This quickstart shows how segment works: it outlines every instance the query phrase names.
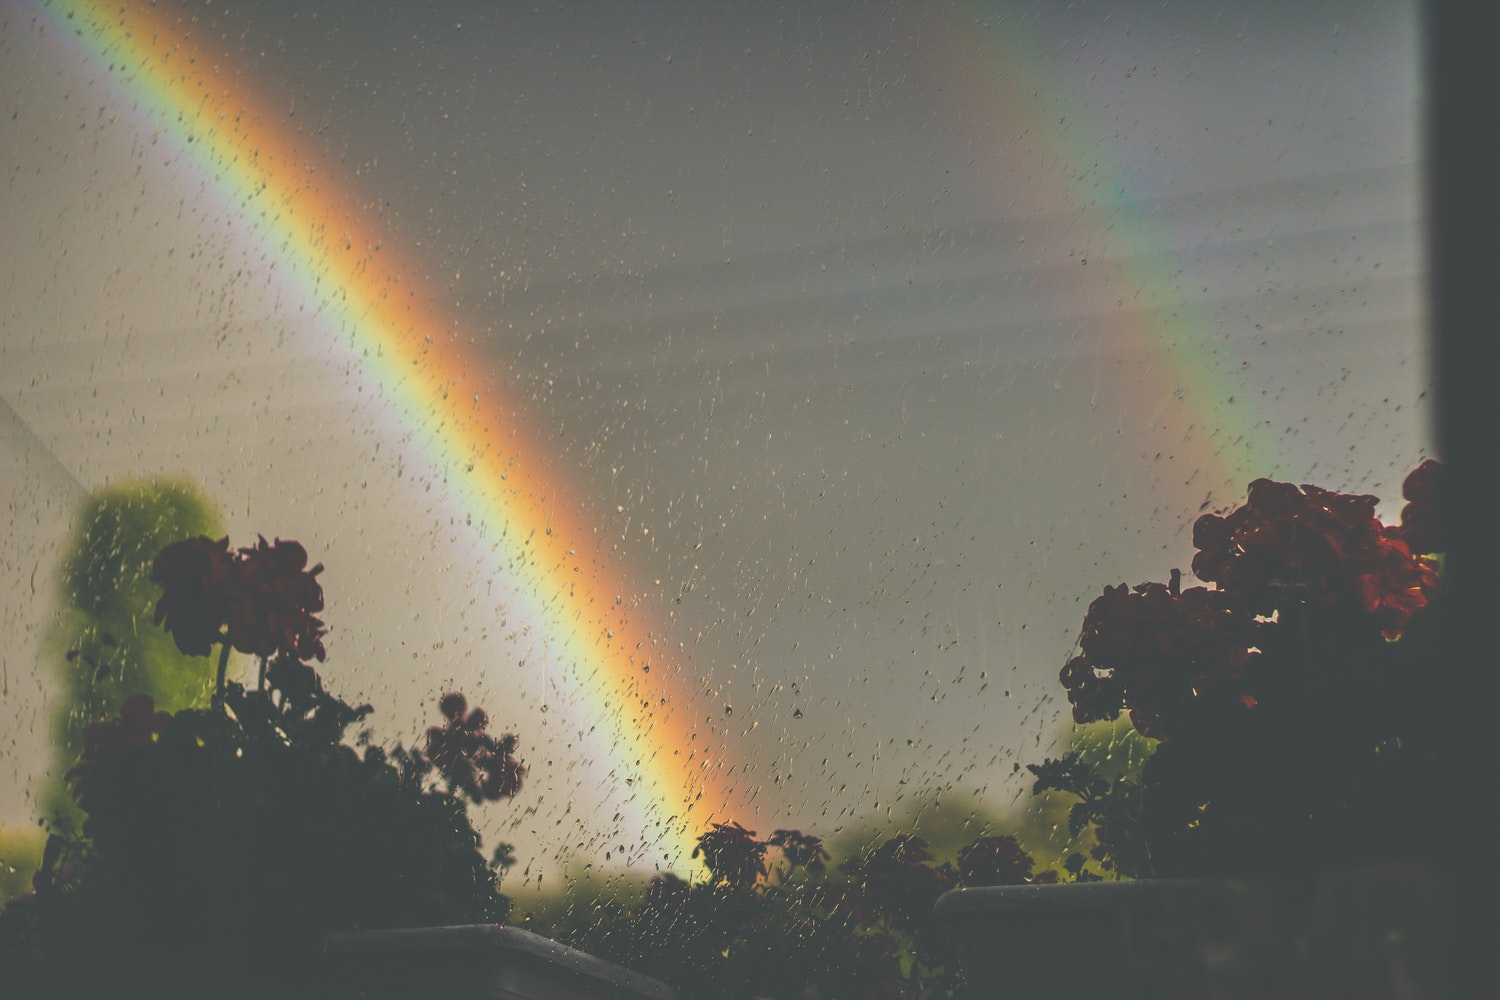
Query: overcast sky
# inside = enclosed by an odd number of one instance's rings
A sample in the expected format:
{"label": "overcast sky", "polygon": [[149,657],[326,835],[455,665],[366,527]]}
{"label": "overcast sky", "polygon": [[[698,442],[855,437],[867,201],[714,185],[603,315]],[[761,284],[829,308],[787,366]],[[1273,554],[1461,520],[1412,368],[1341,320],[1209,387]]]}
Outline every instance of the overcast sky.
{"label": "overcast sky", "polygon": [[[481,347],[488,382],[517,404],[576,494],[566,501],[613,539],[638,612],[670,644],[680,712],[702,714],[754,797],[750,829],[795,825],[822,832],[941,790],[1001,809],[1019,792],[1013,765],[1035,761],[1064,731],[1058,676],[1090,599],[1105,585],[1162,578],[1191,559],[1188,529],[1199,510],[1232,507],[1257,474],[1398,498],[1400,480],[1430,449],[1422,289],[1418,52],[1412,3],[725,4],[700,2],[545,5],[323,3],[191,8],[291,128],[317,147]],[[0,26],[0,493],[3,630],[0,823],[31,823],[29,785],[45,767],[46,675],[37,662],[68,517],[81,491],[137,474],[187,473],[218,501],[237,544],[260,533],[299,538],[327,568],[330,686],[376,703],[379,734],[409,741],[429,722],[436,691],[459,685],[520,736],[533,778],[520,799],[481,816],[539,872],[564,855],[650,840],[616,811],[608,755],[532,633],[484,595],[497,566],[415,436],[352,376],[320,304],[279,278],[273,259],[118,84],[28,4],[10,1]]]}

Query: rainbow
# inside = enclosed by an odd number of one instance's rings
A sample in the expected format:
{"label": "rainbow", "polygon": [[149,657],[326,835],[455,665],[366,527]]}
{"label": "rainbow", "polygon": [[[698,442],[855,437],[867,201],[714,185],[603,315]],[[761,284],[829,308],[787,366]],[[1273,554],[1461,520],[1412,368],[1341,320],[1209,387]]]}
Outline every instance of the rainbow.
{"label": "rainbow", "polygon": [[584,712],[614,767],[613,779],[629,785],[627,807],[635,810],[665,867],[687,868],[696,837],[715,820],[749,814],[728,766],[714,755],[715,742],[683,708],[695,700],[690,692],[671,690],[673,670],[665,669],[648,626],[629,617],[633,590],[611,567],[611,556],[599,531],[571,514],[568,485],[524,427],[523,408],[482,383],[489,362],[472,347],[469,335],[442,307],[358,202],[337,187],[336,174],[273,112],[231,58],[200,36],[192,20],[162,4],[61,1],[42,10],[54,30],[67,33],[148,113],[150,126],[174,141],[200,178],[231,204],[238,220],[337,329],[347,330],[342,346],[402,417],[468,508],[479,534],[494,539],[498,557],[530,605],[528,618],[544,625],[548,650],[583,680]]}
{"label": "rainbow", "polygon": [[[1101,392],[1109,403],[1098,407],[1102,435],[1128,425],[1132,436],[1129,460],[1138,464],[1136,448],[1158,447],[1194,499],[1212,495],[1216,507],[1238,504],[1248,481],[1280,472],[1287,456],[1264,412],[1244,395],[1209,335],[1215,325],[1188,295],[1178,293],[1180,263],[1164,221],[1131,190],[1129,177],[1110,160],[1119,153],[1101,125],[1077,118],[1086,103],[1055,101],[1076,88],[1059,71],[1066,52],[1042,52],[1042,40],[1026,29],[1027,11],[1013,3],[971,0],[941,7],[897,4],[895,32],[918,47],[916,60],[927,83],[956,102],[968,129],[962,137],[982,177],[989,164],[1005,203],[996,205],[997,216],[1017,220],[1042,265],[1068,268],[1069,313],[1106,326],[1104,350],[1129,362],[1114,367]],[[1067,103],[1069,115],[1063,119],[1050,108]]]}
{"label": "rainbow", "polygon": [[[550,657],[574,665],[588,714],[646,828],[657,830],[668,866],[686,866],[696,836],[716,819],[751,817],[749,790],[734,785],[735,768],[716,756],[716,740],[690,706],[697,700],[674,676],[648,625],[630,617],[632,587],[613,569],[613,556],[596,528],[577,519],[566,479],[526,428],[524,405],[502,397],[481,379],[489,363],[412,261],[404,259],[369,211],[338,183],[338,175],[270,108],[256,83],[187,16],[164,3],[61,0],[40,8],[53,29],[76,39],[91,60],[147,112],[150,126],[174,143],[199,177],[230,204],[237,222],[291,275],[333,330],[344,330],[340,344],[431,456],[529,602],[528,619],[542,625]],[[920,45],[924,73],[959,101],[976,161],[1003,171],[1006,202],[995,207],[1005,217],[1037,216],[1042,253],[1080,255],[1068,282],[1074,311],[1108,319],[1110,346],[1137,360],[1100,413],[1136,421],[1136,431],[1178,452],[1169,459],[1196,489],[1240,488],[1251,476],[1275,473],[1279,449],[1252,413],[1231,427],[1208,422],[1234,390],[1201,332],[1209,327],[1187,304],[1162,302],[1174,284],[1154,251],[1167,245],[1152,216],[1125,190],[1101,194],[1079,167],[1099,160],[1101,150],[1086,122],[1062,127],[1042,112],[1037,96],[1066,90],[1028,46],[1017,12],[972,2],[936,15],[896,4],[897,29]]]}

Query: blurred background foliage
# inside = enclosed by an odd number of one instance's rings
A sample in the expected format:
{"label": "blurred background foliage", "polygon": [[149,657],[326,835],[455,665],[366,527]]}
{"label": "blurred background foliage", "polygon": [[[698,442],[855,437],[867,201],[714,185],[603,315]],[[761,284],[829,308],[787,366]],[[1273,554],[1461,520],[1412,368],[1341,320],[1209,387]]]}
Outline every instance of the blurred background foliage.
{"label": "blurred background foliage", "polygon": [[185,478],[156,478],[120,482],[91,492],[82,503],[62,565],[60,595],[63,611],[44,652],[57,678],[59,690],[51,714],[54,767],[37,800],[43,820],[77,831],[81,817],[62,776],[82,758],[84,726],[116,715],[127,696],[149,694],[157,708],[168,712],[208,706],[214,678],[201,659],[180,653],[169,634],[151,622],[161,589],[149,580],[155,555],[170,543],[196,535],[222,536],[221,517],[203,491]]}
{"label": "blurred background foliage", "polygon": [[[938,861],[953,861],[961,849],[981,837],[1011,834],[1034,860],[1034,872],[1053,870],[1064,880],[1071,880],[1063,865],[1072,854],[1088,857],[1097,843],[1092,823],[1070,836],[1067,816],[1078,799],[1055,790],[1025,796],[1012,811],[1001,813],[974,807],[972,801],[955,794],[922,800],[880,822],[868,821],[833,831],[824,843],[832,857],[826,878],[835,884],[847,878],[839,866],[904,833],[922,838]],[[640,905],[654,872],[612,871],[591,861],[579,860],[557,884],[512,886],[513,922],[535,932],[565,940],[586,936],[587,928]],[[1080,759],[1104,779],[1137,778],[1154,745],[1135,730],[1126,715],[1111,721],[1069,726],[1060,752],[1078,752]],[[1109,872],[1100,872],[1106,878],[1118,877]]]}
{"label": "blurred background foliage", "polygon": [[202,660],[180,654],[169,634],[151,622],[160,590],[150,579],[153,558],[169,543],[197,535],[222,536],[222,521],[210,498],[190,480],[176,477],[125,480],[89,492],[80,504],[60,567],[59,612],[44,645],[43,666],[55,679],[55,699],[50,712],[53,765],[47,779],[34,793],[41,826],[0,828],[0,905],[30,890],[31,876],[39,864],[48,828],[77,833],[83,817],[63,776],[82,759],[84,728],[92,722],[114,717],[129,694],[149,694],[157,707],[168,712],[208,706],[214,679]]}
{"label": "blurred background foliage", "polygon": [[31,877],[40,865],[46,834],[38,828],[0,828],[0,909],[11,900],[31,891]]}

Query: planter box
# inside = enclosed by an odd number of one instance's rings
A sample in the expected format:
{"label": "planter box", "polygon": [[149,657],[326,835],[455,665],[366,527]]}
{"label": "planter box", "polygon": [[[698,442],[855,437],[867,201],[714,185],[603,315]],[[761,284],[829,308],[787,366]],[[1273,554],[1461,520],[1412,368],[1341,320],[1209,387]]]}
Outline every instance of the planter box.
{"label": "planter box", "polygon": [[1038,1000],[1108,996],[1175,1000],[1314,1000],[1419,1000],[1447,996],[1451,913],[1444,885],[1418,872],[1398,871],[1339,873],[1313,886],[1174,879],[961,889],[941,896],[934,910],[941,925],[958,940],[971,997]]}
{"label": "planter box", "polygon": [[285,956],[263,956],[263,964],[248,963],[250,970],[233,971],[186,954],[172,959],[123,955],[115,960],[90,960],[59,966],[41,966],[23,956],[0,956],[0,996],[17,1000],[76,1000],[81,997],[151,996],[157,1000],[355,1000],[621,1000],[672,1000],[674,994],[666,985],[519,928],[494,924],[354,932],[331,935],[323,953],[296,959]]}
{"label": "planter box", "polygon": [[330,935],[326,957],[330,991],[324,996],[392,1000],[424,1000],[438,994],[446,1000],[670,1000],[675,994],[664,984],[519,928],[495,925],[460,926],[342,933]]}

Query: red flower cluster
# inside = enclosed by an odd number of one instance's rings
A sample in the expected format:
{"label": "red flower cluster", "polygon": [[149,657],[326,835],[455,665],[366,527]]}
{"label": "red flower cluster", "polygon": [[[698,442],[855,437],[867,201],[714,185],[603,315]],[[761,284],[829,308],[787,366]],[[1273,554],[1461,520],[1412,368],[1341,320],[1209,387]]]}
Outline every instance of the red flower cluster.
{"label": "red flower cluster", "polygon": [[1016,885],[1028,883],[1032,879],[1033,858],[1023,850],[1014,835],[982,837],[959,852],[957,859],[960,882],[966,887],[983,886]]}
{"label": "red flower cluster", "polygon": [[164,592],[155,609],[154,623],[164,625],[184,654],[206,656],[210,654],[212,645],[223,639],[222,631],[229,618],[228,603],[229,582],[233,557],[229,554],[227,536],[217,542],[200,536],[173,543],[165,548],[154,560],[151,580],[161,585]]}
{"label": "red flower cluster", "polygon": [[[1377,617],[1387,639],[1397,636],[1412,612],[1426,604],[1438,585],[1432,567],[1413,555],[1400,528],[1385,528],[1375,515],[1376,496],[1340,494],[1306,485],[1301,488],[1260,478],[1249,486],[1248,503],[1226,516],[1204,515],[1194,525],[1193,542],[1199,550],[1191,566],[1201,580],[1216,583],[1238,608],[1266,617],[1290,604],[1358,604]],[[1438,464],[1429,462],[1416,472],[1416,492],[1424,497],[1416,520],[1432,509]]]}
{"label": "red flower cluster", "polygon": [[521,788],[526,768],[514,755],[519,739],[511,733],[497,738],[486,732],[489,718],[481,707],[469,711],[465,697],[458,693],[447,693],[440,698],[439,709],[448,722],[444,726],[428,728],[426,735],[426,755],[453,787],[461,788],[475,803],[513,797]]}
{"label": "red flower cluster", "polygon": [[127,698],[121,706],[119,719],[91,723],[84,728],[84,757],[86,761],[95,759],[98,754],[152,744],[173,720],[170,713],[155,710],[153,698],[144,694],[135,694]]}
{"label": "red flower cluster", "polygon": [[154,560],[151,579],[164,589],[156,608],[155,623],[163,624],[184,654],[208,656],[214,643],[226,642],[241,652],[268,658],[279,654],[301,660],[324,660],[323,623],[315,614],[323,609],[323,593],[316,579],[322,565],[307,570],[307,552],[300,543],[278,539],[269,545],[262,536],[256,546],[229,551],[227,537],[216,541],[199,536],[168,545]]}
{"label": "red flower cluster", "polygon": [[1401,512],[1401,533],[1410,551],[1416,554],[1444,553],[1447,549],[1439,507],[1443,475],[1441,464],[1429,458],[1409,474],[1403,484],[1403,496],[1408,502]]}
{"label": "red flower cluster", "polygon": [[1237,615],[1227,607],[1223,594],[1198,587],[1181,592],[1161,583],[1146,583],[1129,590],[1124,584],[1108,589],[1088,607],[1080,642],[1083,653],[1064,666],[1061,679],[1068,692],[1075,720],[1080,723],[1115,718],[1122,707],[1129,707],[1133,723],[1145,735],[1161,740],[1174,715],[1213,685],[1237,679],[1250,656],[1257,624],[1253,616]]}
{"label": "red flower cluster", "polygon": [[922,838],[910,835],[898,835],[879,846],[859,860],[844,863],[843,868],[850,874],[851,886],[843,905],[862,917],[873,914],[885,915],[900,924],[914,924],[929,917],[938,897],[954,886],[950,877],[931,864],[933,857]]}
{"label": "red flower cluster", "polygon": [[747,830],[735,822],[713,824],[713,829],[701,836],[693,853],[694,858],[702,854],[706,865],[717,881],[737,889],[750,889],[766,872],[765,863],[766,843],[756,840],[754,832]]}
{"label": "red flower cluster", "polygon": [[261,536],[256,547],[238,549],[236,585],[230,596],[228,630],[231,641],[240,651],[266,657],[280,653],[304,661],[315,658],[321,662],[325,654],[321,639],[325,626],[314,614],[323,609],[323,594],[315,576],[322,571],[321,563],[307,572],[308,556],[303,546],[294,541],[277,540],[269,545]]}
{"label": "red flower cluster", "polygon": [[1440,588],[1434,565],[1416,553],[1436,551],[1442,540],[1436,517],[1442,466],[1429,459],[1409,476],[1402,490],[1409,501],[1400,527],[1386,527],[1375,517],[1376,498],[1259,479],[1250,485],[1246,504],[1225,516],[1206,514],[1195,522],[1193,572],[1216,587],[1178,590],[1176,572],[1170,585],[1155,583],[1107,588],[1088,608],[1080,641],[1081,652],[1060,671],[1077,723],[1113,719],[1125,708],[1141,734],[1160,740],[1210,691],[1219,705],[1237,699],[1248,708],[1255,702],[1239,683],[1256,655],[1258,640],[1278,624],[1270,618],[1309,608],[1342,608],[1360,614],[1386,639],[1398,638],[1412,614],[1430,602]]}

